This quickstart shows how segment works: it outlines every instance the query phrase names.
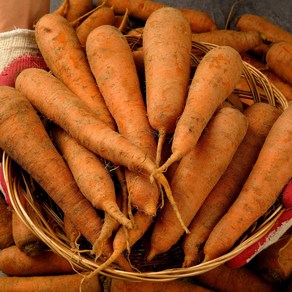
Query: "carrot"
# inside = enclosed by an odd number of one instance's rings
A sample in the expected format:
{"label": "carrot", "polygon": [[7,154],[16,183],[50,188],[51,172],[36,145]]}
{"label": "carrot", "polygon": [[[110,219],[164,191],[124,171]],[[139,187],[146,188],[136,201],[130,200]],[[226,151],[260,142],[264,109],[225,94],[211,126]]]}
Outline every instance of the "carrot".
{"label": "carrot", "polygon": [[68,13],[69,5],[69,0],[63,0],[60,4],[52,13],[59,15],[63,17],[66,17],[67,11]]}
{"label": "carrot", "polygon": [[76,20],[76,19],[90,11],[94,8],[94,5],[92,0],[82,0],[84,1],[76,0],[69,0],[67,1],[65,0],[65,3],[68,2],[68,7],[65,15],[63,16],[70,22]]}
{"label": "carrot", "polygon": [[89,242],[94,243],[100,230],[101,220],[93,207],[83,195],[78,188],[70,171],[65,162],[54,146],[40,118],[31,104],[24,95],[14,88],[6,86],[2,86],[0,92],[0,134],[1,138],[0,143],[0,147],[19,165],[30,175],[56,203],[72,221]]}
{"label": "carrot", "polygon": [[157,131],[159,136],[156,159],[157,166],[160,164],[162,147],[167,134],[172,133],[175,128],[177,120],[181,114],[185,103],[190,76],[191,46],[191,33],[189,25],[186,19],[178,9],[170,7],[164,7],[152,13],[146,22],[143,33],[143,49],[145,69],[146,91],[146,100],[148,117],[151,127]]}
{"label": "carrot", "polygon": [[81,235],[77,228],[67,216],[64,216],[63,221],[63,230],[69,242],[70,247],[75,248],[79,239]]}
{"label": "carrot", "polygon": [[52,134],[53,140],[69,167],[78,186],[82,193],[91,203],[94,207],[107,213],[114,218],[121,224],[129,228],[133,228],[132,223],[121,211],[116,202],[116,198],[114,182],[104,164],[98,156],[81,145],[74,139],[68,135],[65,131],[58,127],[55,127],[51,130]]}
{"label": "carrot", "polygon": [[253,271],[245,267],[238,269],[234,269],[230,268],[223,264],[208,271],[201,274],[195,276],[194,278],[207,287],[216,291],[222,291],[229,292],[238,291],[242,291],[259,292],[257,291],[266,292],[271,292],[276,291],[274,286],[266,282],[258,275]]}
{"label": "carrot", "polygon": [[253,266],[258,273],[268,282],[277,284],[282,283],[289,280],[292,274],[292,244],[291,227],[278,241],[268,247],[255,257],[253,262]]}
{"label": "carrot", "polygon": [[[147,157],[154,161],[156,150],[156,142],[147,117],[146,107],[144,102],[134,61],[131,50],[125,38],[119,30],[113,26],[105,25],[97,28],[89,35],[86,48],[89,63],[94,76],[107,106],[117,125],[119,133],[136,145],[142,149]],[[159,197],[159,190],[156,185],[151,183],[149,179],[142,174],[133,173],[126,170],[125,173],[127,185],[132,204],[136,208],[145,212],[150,215],[155,215],[157,208]]]}
{"label": "carrot", "polygon": [[205,261],[213,259],[223,254],[232,248],[235,243],[246,230],[273,205],[280,193],[291,177],[292,169],[292,158],[291,154],[292,146],[292,103],[289,101],[288,106],[274,123],[267,136],[256,161],[239,195],[227,212],[215,226],[204,246]]}
{"label": "carrot", "polygon": [[[134,172],[147,174],[148,176],[158,168],[153,161],[145,155],[144,151],[132,143],[120,134],[114,131],[104,123],[100,121],[78,97],[71,92],[56,78],[44,70],[34,70],[31,68],[22,71],[17,78],[16,87],[27,96],[31,103],[42,113],[62,128],[82,145],[103,158],[114,163],[116,165],[122,165]],[[172,193],[167,180],[163,174],[159,173],[153,176],[156,182],[163,187],[168,197],[176,211],[178,218],[182,225],[186,229],[180,218],[175,202],[172,197]]]}
{"label": "carrot", "polygon": [[264,37],[261,33],[255,30],[253,31],[239,31],[223,29],[214,30],[209,32],[201,33],[192,33],[192,42],[204,42],[222,46],[228,46],[232,47],[239,52],[245,52],[250,50],[262,44]]}
{"label": "carrot", "polygon": [[292,206],[292,178],[285,187],[283,191],[283,195],[282,199],[283,205],[287,208],[291,208]]}
{"label": "carrot", "polygon": [[[129,16],[140,19],[146,21],[151,14],[158,9],[169,6],[164,5],[155,1],[143,0],[128,0],[124,1],[116,0],[107,0],[106,3],[107,6],[113,7],[116,14],[124,14],[128,8]],[[193,9],[180,9],[187,18],[190,24],[192,31],[197,32],[203,32],[212,30],[216,29],[216,25],[213,19],[206,13],[199,10]],[[98,3],[102,3],[104,1],[99,0]]]}
{"label": "carrot", "polygon": [[266,62],[270,69],[277,75],[282,79],[287,82],[292,86],[292,74],[290,69],[292,65],[292,42],[287,42],[281,41],[283,42],[278,42],[271,45],[268,50],[266,56]]}
{"label": "carrot", "polygon": [[209,292],[214,291],[199,285],[185,281],[180,280],[166,281],[168,282],[151,281],[135,282],[112,278],[110,286],[111,292],[118,292],[122,291],[133,292],[164,292],[162,291],[175,292],[179,291],[186,292]]}
{"label": "carrot", "polygon": [[228,46],[220,46],[212,49],[204,55],[195,72],[189,90],[185,107],[182,114],[177,123],[173,137],[172,146],[172,153],[168,160],[156,171],[164,171],[173,163],[182,159],[196,144],[203,130],[219,105],[230,95],[240,79],[243,68],[243,64],[239,52]]}
{"label": "carrot", "polygon": [[[11,292],[25,292],[23,291],[38,292],[40,291],[45,292],[57,291],[70,292],[79,292],[80,290],[81,280],[85,277],[81,274],[73,274],[69,275],[64,275],[42,276],[20,277],[0,277],[0,283],[2,291]],[[87,284],[83,286],[81,291],[91,291],[102,292],[98,278],[91,278]]]}
{"label": "carrot", "polygon": [[[206,130],[202,135],[196,147],[187,155],[181,160],[175,172],[170,185],[180,213],[186,226],[190,226],[189,225],[212,189],[218,181],[228,166],[237,148],[246,134],[247,128],[247,121],[244,115],[239,111],[229,107],[225,107],[218,111],[214,117],[207,126]],[[169,208],[168,201],[159,214],[151,236],[151,248],[146,260],[150,261],[158,254],[167,252],[173,245],[177,243],[183,234],[183,229],[178,225],[173,213],[173,210]]]}
{"label": "carrot", "polygon": [[73,273],[73,268],[69,262],[66,259],[50,250],[46,250],[39,254],[32,257],[22,252],[17,246],[13,245],[0,251],[0,270],[4,273],[9,276],[32,276],[43,275],[64,274]]}
{"label": "carrot", "polygon": [[185,235],[183,243],[184,257],[185,255],[183,266],[188,267],[198,262],[202,257],[201,253],[202,247],[215,225],[226,212],[238,195],[256,160],[259,152],[272,125],[282,112],[275,107],[267,103],[256,103],[244,111],[244,115],[247,117],[248,125],[247,133],[239,146],[228,167],[218,182],[209,194],[204,203],[192,221],[189,227],[190,233]]}
{"label": "carrot", "polygon": [[120,257],[122,253],[133,246],[138,240],[142,238],[142,237],[149,228],[153,221],[153,217],[148,215],[143,212],[137,211],[134,216],[135,228],[126,231],[124,227],[119,228],[119,229],[115,235],[113,241],[113,251],[110,257],[103,263],[93,272],[89,276],[93,276],[97,274],[101,271],[105,269],[119,257]]}
{"label": "carrot", "polygon": [[0,220],[0,249],[2,249],[10,246],[14,244],[14,242],[12,230],[12,211],[8,204],[6,202],[2,194],[0,192],[0,215],[1,213]]}
{"label": "carrot", "polygon": [[[12,213],[12,229],[14,242],[17,247],[22,251],[28,255],[31,256],[38,254],[43,251],[43,250],[46,246],[31,230],[22,220],[19,216],[14,210]],[[25,210],[29,209],[28,205]]]}
{"label": "carrot", "polygon": [[35,27],[35,38],[42,55],[47,65],[53,74],[61,81],[93,110],[97,117],[109,125],[113,129],[115,129],[115,124],[111,116],[97,87],[89,66],[86,55],[79,41],[74,29],[66,19],[56,14],[46,14],[38,21]]}
{"label": "carrot", "polygon": [[87,38],[90,32],[95,28],[99,26],[107,24],[109,25],[113,25],[115,17],[113,9],[112,9],[108,7],[100,7],[91,13],[81,24],[77,26],[76,31],[77,36],[82,46],[85,47]]}
{"label": "carrot", "polygon": [[249,14],[243,14],[238,18],[236,22],[236,26],[239,30],[244,31],[256,30],[264,34],[269,41],[274,42],[280,41],[284,41],[292,42],[292,34],[282,28],[278,25],[267,18],[259,15]]}

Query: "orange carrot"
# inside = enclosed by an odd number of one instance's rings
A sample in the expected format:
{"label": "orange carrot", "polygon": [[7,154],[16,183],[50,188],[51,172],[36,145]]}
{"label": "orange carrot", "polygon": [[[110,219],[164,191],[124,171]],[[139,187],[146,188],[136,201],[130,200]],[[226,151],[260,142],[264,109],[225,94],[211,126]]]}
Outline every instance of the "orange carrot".
{"label": "orange carrot", "polygon": [[225,265],[221,265],[211,270],[206,272],[195,276],[194,278],[196,279],[205,286],[216,291],[223,291],[227,292],[242,291],[259,292],[257,291],[266,292],[274,292],[276,288],[263,280],[263,279],[254,272],[248,268],[244,267],[238,269],[234,269],[230,268]]}
{"label": "orange carrot", "polygon": [[12,230],[12,212],[11,208],[6,202],[2,194],[0,192],[0,215],[1,213],[0,220],[0,249],[2,249],[10,246],[14,244],[14,242]]}
{"label": "orange carrot", "polygon": [[214,30],[209,32],[201,33],[192,33],[192,42],[204,42],[222,46],[230,46],[239,52],[245,52],[250,50],[258,46],[263,43],[264,36],[259,32],[255,30],[253,31],[239,31],[223,29]]}
{"label": "orange carrot", "polygon": [[148,281],[136,282],[117,279],[112,279],[110,287],[111,287],[111,292],[118,292],[122,291],[133,292],[161,292],[165,291],[170,292],[175,292],[179,291],[186,292],[209,292],[214,291],[197,284],[191,283],[186,281],[178,280],[162,282],[156,281]]}
{"label": "orange carrot", "polygon": [[174,134],[172,144],[172,154],[168,159],[157,171],[165,171],[172,163],[181,159],[195,146],[204,128],[218,107],[232,92],[239,80],[243,69],[243,64],[239,52],[228,46],[220,46],[212,49],[204,55],[195,72],[189,90],[186,104],[182,114],[177,123]]}
{"label": "orange carrot", "polygon": [[59,15],[63,17],[66,17],[67,11],[68,13],[69,5],[69,0],[63,0],[62,4],[61,2],[60,4],[52,13]]}
{"label": "orange carrot", "polygon": [[69,22],[64,18],[55,14],[46,14],[38,21],[35,27],[35,35],[38,46],[46,63],[53,74],[60,80],[92,109],[98,118],[108,124],[113,129],[115,129],[115,124],[97,87],[89,66],[86,55],[79,41],[75,31]]}
{"label": "orange carrot", "polygon": [[227,212],[215,226],[206,242],[204,247],[205,261],[213,259],[223,254],[231,249],[235,243],[247,229],[273,205],[280,193],[291,177],[292,169],[292,158],[291,154],[292,150],[292,104],[290,101],[288,108],[283,111],[272,127],[267,136],[256,161],[239,195]]}
{"label": "orange carrot", "polygon": [[275,23],[274,23],[270,20],[269,19],[259,15],[249,14],[243,14],[237,19],[236,26],[239,30],[244,31],[256,30],[264,34],[268,40],[272,42],[281,41],[287,41],[291,42],[292,40],[292,34],[285,30]]}
{"label": "orange carrot", "polygon": [[292,238],[291,227],[278,241],[268,247],[260,253],[255,257],[252,264],[255,270],[266,280],[271,283],[277,284],[286,282],[291,278],[292,272]]}
{"label": "orange carrot", "polygon": [[77,228],[76,227],[72,222],[67,216],[64,216],[63,221],[63,230],[69,242],[70,247],[75,248],[77,244],[77,242],[81,235]]}
{"label": "orange carrot", "polygon": [[[155,11],[159,9],[168,6],[162,4],[155,1],[145,0],[122,0],[124,1],[116,0],[107,0],[106,3],[107,6],[113,7],[116,14],[124,14],[128,8],[129,16],[140,19],[146,21],[151,14]],[[212,30],[216,29],[216,25],[213,19],[206,13],[199,10],[193,9],[180,9],[187,18],[190,24],[192,31],[197,32],[203,32]],[[97,3],[101,3],[104,1],[100,0]]]}
{"label": "orange carrot", "polygon": [[89,15],[81,24],[77,26],[76,31],[77,36],[82,46],[85,47],[87,38],[90,32],[95,28],[104,24],[113,25],[115,17],[113,9],[112,9],[108,7],[102,7],[98,8]]}
{"label": "orange carrot", "polygon": [[275,107],[267,103],[256,103],[243,111],[248,121],[248,127],[247,132],[242,142],[239,146],[231,162],[221,178],[209,194],[204,203],[192,221],[189,227],[190,233],[185,236],[183,243],[183,248],[185,256],[183,266],[188,267],[197,263],[202,258],[201,251],[204,244],[215,225],[226,212],[238,195],[256,160],[259,152],[272,125],[282,112]]}
{"label": "orange carrot", "polygon": [[286,42],[283,41],[272,44],[269,48],[266,55],[266,62],[270,69],[277,75],[282,79],[287,82],[292,86],[292,74],[291,70],[292,62],[292,42]]}
{"label": "orange carrot", "polygon": [[129,228],[133,227],[132,223],[121,211],[116,202],[116,198],[114,182],[104,164],[98,156],[81,145],[74,139],[68,135],[65,131],[58,127],[55,127],[51,130],[52,134],[53,140],[65,160],[71,171],[78,186],[82,193],[91,203],[94,207],[107,213],[114,218],[121,224]]}
{"label": "orange carrot", "polygon": [[65,15],[64,16],[69,22],[73,21],[90,11],[94,8],[94,5],[92,0],[84,0],[82,1],[78,0],[65,0],[65,2],[68,2],[68,7]]}
{"label": "orange carrot", "polygon": [[[100,121],[80,99],[66,88],[60,81],[45,70],[30,68],[22,71],[17,78],[16,87],[25,94],[33,105],[42,113],[62,128],[82,145],[103,158],[114,163],[116,165],[122,165],[134,172],[147,174],[148,176],[158,168],[153,161],[145,155],[145,152],[120,134],[114,131],[104,123]],[[177,209],[175,202],[172,197],[172,193],[167,180],[163,174],[159,173],[154,175],[155,181],[163,187],[169,199],[176,210],[178,218],[185,229],[184,223],[180,220],[180,215]],[[50,87],[50,91],[46,90]]]}
{"label": "orange carrot", "polygon": [[[145,155],[154,161],[156,150],[156,142],[147,117],[146,107],[144,102],[134,61],[131,50],[125,38],[119,30],[113,26],[108,25],[104,25],[97,28],[89,35],[86,47],[87,57],[98,86],[101,92],[107,106],[117,125],[119,133],[130,141],[144,151]],[[133,173],[126,170],[125,173],[128,190],[133,206],[145,212],[150,215],[155,215],[157,208],[159,197],[159,190],[156,185],[151,183],[148,177],[142,174]]]}
{"label": "orange carrot", "polygon": [[162,147],[167,134],[173,133],[177,121],[183,110],[187,94],[190,76],[191,46],[191,33],[189,24],[184,16],[178,9],[170,7],[165,7],[153,12],[146,22],[143,33],[143,49],[145,68],[146,92],[146,100],[148,117],[151,127],[157,131],[159,136],[156,159],[157,166],[160,164]]}
{"label": "orange carrot", "polygon": [[[179,211],[186,226],[190,226],[189,225],[212,189],[218,181],[228,166],[237,148],[246,134],[247,128],[247,121],[244,115],[239,111],[233,108],[225,107],[218,111],[207,126],[196,147],[181,160],[177,168],[171,181],[171,188],[178,207]],[[167,252],[182,236],[184,231],[178,224],[172,209],[168,208],[170,207],[167,201],[159,214],[151,236],[151,248],[147,258],[148,260],[152,260],[156,255]]]}
{"label": "orange carrot", "polygon": [[31,104],[26,97],[14,88],[5,86],[2,86],[0,90],[0,134],[1,138],[0,143],[0,147],[33,178],[56,203],[72,221],[89,242],[93,243],[97,238],[101,225],[101,220],[96,211],[90,203],[82,194],[78,188],[70,171],[65,162],[54,146],[40,118]]}
{"label": "orange carrot", "polygon": [[34,256],[29,256],[20,250],[17,246],[13,245],[0,251],[0,270],[7,275],[12,276],[33,276],[42,275],[65,274],[71,273],[74,271],[72,266],[66,259],[50,250],[46,250],[39,254]]}
{"label": "orange carrot", "polygon": [[98,278],[93,278],[85,284],[81,283],[84,275],[80,274],[72,274],[70,275],[64,275],[42,276],[20,277],[1,277],[0,280],[1,290],[8,292],[22,292],[26,291],[35,292],[49,292],[53,291],[72,292],[80,292],[80,286],[82,287],[81,291],[88,291],[101,292],[102,290]]}

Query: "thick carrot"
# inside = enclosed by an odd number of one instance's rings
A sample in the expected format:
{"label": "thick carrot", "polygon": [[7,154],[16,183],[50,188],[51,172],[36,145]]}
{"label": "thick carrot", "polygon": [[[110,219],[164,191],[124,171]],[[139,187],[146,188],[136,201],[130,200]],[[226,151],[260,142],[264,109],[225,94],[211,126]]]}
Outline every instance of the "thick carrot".
{"label": "thick carrot", "polygon": [[[154,136],[147,117],[146,107],[143,98],[137,73],[135,64],[130,47],[126,39],[123,35],[116,27],[108,25],[103,25],[91,32],[87,40],[86,49],[88,60],[98,86],[104,98],[106,104],[117,125],[119,133],[143,150],[146,156],[155,161],[156,143]],[[145,212],[150,215],[156,215],[159,198],[159,189],[156,185],[151,183],[147,176],[134,173],[125,170],[126,180],[131,201],[134,207]]]}
{"label": "thick carrot", "polygon": [[78,186],[82,193],[91,203],[94,207],[107,213],[114,218],[121,224],[129,228],[133,228],[132,222],[123,214],[117,204],[116,199],[115,188],[113,180],[104,164],[98,156],[83,146],[78,143],[75,139],[68,135],[65,131],[58,127],[53,127],[52,131],[51,129],[53,140],[69,167]]}
{"label": "thick carrot", "polygon": [[101,7],[99,8],[98,8],[87,17],[81,24],[77,26],[76,31],[77,36],[82,46],[85,47],[87,38],[90,32],[95,28],[99,26],[107,24],[109,25],[113,25],[114,23],[115,17],[113,9],[112,9],[108,7]]}
{"label": "thick carrot", "polygon": [[230,95],[240,79],[243,68],[243,63],[239,53],[229,46],[220,46],[212,49],[204,55],[194,74],[189,90],[186,104],[182,114],[177,123],[174,134],[172,144],[172,153],[168,160],[157,170],[159,171],[165,171],[172,163],[181,159],[195,146],[200,136],[206,125],[220,104]]}
{"label": "thick carrot", "polygon": [[101,292],[102,290],[99,281],[97,277],[90,279],[86,284],[80,283],[85,275],[79,274],[71,274],[69,275],[62,275],[42,276],[20,277],[1,277],[0,280],[1,290],[7,292],[22,292],[26,291],[35,292],[49,292],[53,291],[72,292],[80,292],[80,286],[82,287],[81,291],[88,291]]}
{"label": "thick carrot", "polygon": [[0,192],[0,215],[1,213],[0,220],[0,249],[2,249],[10,246],[14,244],[14,242],[12,230],[12,212],[11,208],[6,202],[2,194]]}
{"label": "thick carrot", "polygon": [[239,52],[245,52],[250,50],[262,44],[264,37],[260,32],[256,31],[239,31],[223,29],[215,30],[209,32],[201,33],[192,33],[192,42],[204,42],[211,43],[216,45],[225,46],[230,46]]}
{"label": "thick carrot", "polygon": [[230,268],[225,265],[221,265],[211,270],[206,272],[195,276],[194,278],[207,287],[216,291],[223,291],[227,292],[242,291],[259,292],[257,291],[266,292],[276,292],[276,287],[270,284],[265,281],[257,274],[253,271],[245,267],[238,269],[234,269]]}
{"label": "thick carrot", "polygon": [[110,287],[111,287],[111,292],[119,292],[123,291],[132,292],[164,292],[162,291],[173,292],[181,291],[184,292],[209,292],[214,291],[209,289],[198,284],[192,283],[185,281],[178,280],[162,282],[156,281],[147,281],[137,282],[129,281],[118,279],[112,279]]}
{"label": "thick carrot", "polygon": [[115,129],[115,124],[96,85],[96,83],[90,69],[86,55],[79,41],[74,29],[66,19],[56,14],[46,14],[38,21],[35,27],[35,33],[36,41],[44,59],[52,73],[60,80],[92,109],[98,118],[108,124],[113,129]]}
{"label": "thick carrot", "polygon": [[288,106],[275,122],[272,127],[267,136],[256,161],[239,195],[227,212],[215,226],[204,246],[205,261],[213,259],[223,254],[232,248],[235,243],[246,230],[273,205],[280,193],[291,177],[292,171],[292,103],[289,101]]}
{"label": "thick carrot", "polygon": [[168,133],[173,133],[177,121],[183,110],[187,94],[190,77],[191,47],[191,33],[188,21],[178,9],[170,7],[165,7],[153,12],[146,22],[143,33],[143,49],[145,69],[146,91],[146,100],[148,117],[151,127],[157,131],[159,136],[158,141],[157,154],[156,163],[160,165],[162,146]]}
{"label": "thick carrot", "polygon": [[12,276],[33,276],[42,275],[65,274],[71,273],[74,271],[72,265],[66,259],[50,250],[46,250],[39,254],[34,256],[29,256],[20,250],[17,246],[13,245],[0,251],[0,270],[7,275]]}
{"label": "thick carrot", "polygon": [[291,70],[292,62],[292,42],[286,42],[283,41],[272,44],[269,48],[266,55],[266,62],[270,69],[277,75],[282,79],[287,82],[292,86],[292,74]]}
{"label": "thick carrot", "polygon": [[287,41],[291,42],[292,40],[292,34],[282,28],[278,25],[272,22],[268,19],[264,17],[259,15],[249,14],[243,14],[237,19],[236,26],[239,30],[244,31],[256,30],[264,34],[268,40],[272,42],[279,41]]}
{"label": "thick carrot", "polygon": [[[178,207],[179,211],[186,226],[190,226],[189,225],[212,189],[218,181],[228,166],[237,148],[246,134],[247,128],[247,121],[244,115],[239,111],[233,108],[225,107],[218,111],[207,126],[196,147],[187,155],[181,160],[177,168],[171,181],[171,188]],[[184,231],[178,224],[172,209],[170,209],[167,201],[159,214],[151,236],[151,248],[147,258],[150,262],[157,254],[166,253],[183,235]]]}
{"label": "thick carrot", "polygon": [[190,233],[186,235],[183,242],[184,257],[184,267],[188,267],[202,259],[201,251],[204,244],[215,225],[226,212],[238,195],[256,160],[259,152],[272,125],[282,112],[275,107],[267,103],[256,103],[243,111],[248,121],[248,127],[247,132],[242,142],[239,146],[232,160],[223,175],[210,193],[202,206],[192,221],[189,227]]}
{"label": "thick carrot", "polygon": [[[82,145],[103,158],[113,162],[116,165],[122,165],[134,172],[147,174],[152,177],[151,173],[157,170],[156,164],[149,158],[145,156],[145,152],[120,134],[114,131],[104,123],[100,121],[80,99],[66,88],[59,80],[44,70],[34,70],[31,68],[22,71],[18,76],[16,87],[26,95],[34,106],[48,118],[57,124],[78,141]],[[154,179],[158,184],[162,185],[168,197],[176,210],[178,218],[186,230],[186,228],[181,220],[176,204],[172,197],[172,193],[167,180],[163,174],[159,173],[154,175]],[[50,91],[46,90],[50,87]]]}
{"label": "thick carrot", "polygon": [[[113,8],[116,14],[124,14],[128,8],[129,17],[130,16],[146,21],[151,14],[155,11],[159,9],[168,6],[162,4],[155,1],[143,0],[122,0],[124,1],[118,0],[107,0],[105,4]],[[182,12],[188,20],[190,24],[192,31],[197,32],[203,32],[212,30],[216,29],[216,25],[213,19],[206,13],[199,10],[191,9],[181,9]],[[99,0],[98,3],[102,3],[104,0]]]}
{"label": "thick carrot", "polygon": [[90,203],[82,194],[78,188],[70,171],[62,157],[57,151],[44,127],[43,123],[35,110],[26,97],[14,88],[5,86],[2,86],[0,92],[0,146],[7,154],[10,157],[32,176],[32,177],[55,202],[72,221],[89,242],[93,243],[97,238],[101,225],[101,220],[96,211]]}

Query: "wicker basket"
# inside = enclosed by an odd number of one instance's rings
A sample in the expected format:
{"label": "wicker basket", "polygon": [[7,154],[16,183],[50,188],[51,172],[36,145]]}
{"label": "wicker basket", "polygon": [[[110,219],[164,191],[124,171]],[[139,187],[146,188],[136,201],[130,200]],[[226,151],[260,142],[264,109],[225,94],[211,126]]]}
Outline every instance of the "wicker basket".
{"label": "wicker basket", "polygon": [[[90,254],[87,248],[78,250],[71,247],[63,231],[63,225],[61,213],[51,200],[47,198],[41,202],[42,208],[42,212],[38,209],[40,197],[44,198],[45,196],[30,177],[4,153],[3,156],[3,166],[5,179],[7,183],[13,207],[20,217],[28,226],[48,247],[68,260],[79,271],[91,272],[97,269],[99,265]],[[228,261],[240,253],[246,248],[254,243],[264,235],[273,225],[283,210],[281,203],[277,202],[255,225],[251,227],[230,252],[213,260],[206,262],[187,268],[181,268],[180,263],[182,252],[179,245],[175,247],[168,253],[159,257],[157,261],[150,264],[145,262],[145,251],[142,243],[138,242],[133,248],[129,257],[132,263],[140,271],[134,272],[128,272],[120,270],[114,266],[111,266],[100,273],[107,277],[136,281],[168,281],[181,278],[191,277],[208,271]],[[257,102],[264,101],[276,107],[283,109],[287,108],[288,104],[286,99],[278,89],[270,83],[266,77],[259,71],[249,64],[243,61],[244,67],[243,74],[249,86],[250,90],[237,90],[237,93],[244,98],[251,99]],[[199,54],[192,54],[193,67],[197,65],[203,55],[216,45],[204,43],[193,43],[193,47]],[[28,216],[26,210],[23,206],[21,197],[24,195],[34,211],[32,215]],[[128,43],[134,43],[139,45],[139,40],[131,38]],[[48,221],[53,221],[59,228],[52,228],[52,224]]]}

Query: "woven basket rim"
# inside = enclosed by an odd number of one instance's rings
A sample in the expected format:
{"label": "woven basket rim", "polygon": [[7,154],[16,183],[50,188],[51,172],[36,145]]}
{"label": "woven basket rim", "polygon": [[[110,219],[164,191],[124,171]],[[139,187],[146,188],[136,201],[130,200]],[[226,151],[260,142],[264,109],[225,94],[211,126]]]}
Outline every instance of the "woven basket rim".
{"label": "woven basket rim", "polygon": [[[4,151],[2,160],[4,176],[13,208],[23,221],[48,247],[68,260],[76,270],[82,270],[88,272],[92,272],[98,268],[99,264],[89,257],[72,249],[68,244],[65,238],[54,233],[34,204],[34,197],[30,189],[29,183],[25,183],[25,189],[21,189],[19,182],[21,180],[25,181],[23,174],[13,172],[13,162]],[[211,261],[201,263],[191,267],[185,268],[170,268],[155,272],[127,272],[111,266],[101,271],[100,274],[113,278],[118,278],[123,280],[138,281],[169,281],[181,278],[191,277],[208,271],[224,263],[233,258],[266,234],[284,210],[283,206],[279,205],[265,219],[249,236],[227,253]],[[238,93],[251,98],[256,102],[264,101],[283,110],[288,107],[288,102],[282,93],[268,80],[266,76],[247,62],[243,61],[243,75],[250,86],[250,92],[239,91]],[[35,218],[30,218],[21,202],[21,194],[25,195],[27,202],[31,205],[35,212]],[[208,43],[199,43],[193,42],[193,47],[200,50],[205,53],[218,45]],[[191,59],[197,63],[199,61],[194,54]],[[52,213],[52,216],[56,216],[56,221],[60,220],[57,215]],[[49,213],[50,209],[48,206],[47,210]],[[62,226],[62,221],[58,223]],[[261,89],[261,94],[258,90]]]}

